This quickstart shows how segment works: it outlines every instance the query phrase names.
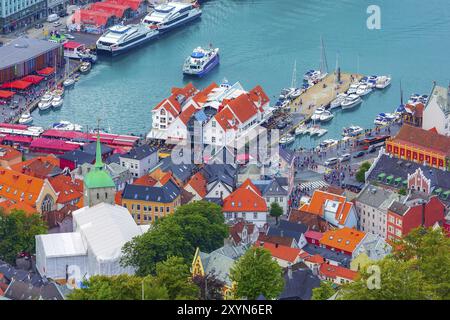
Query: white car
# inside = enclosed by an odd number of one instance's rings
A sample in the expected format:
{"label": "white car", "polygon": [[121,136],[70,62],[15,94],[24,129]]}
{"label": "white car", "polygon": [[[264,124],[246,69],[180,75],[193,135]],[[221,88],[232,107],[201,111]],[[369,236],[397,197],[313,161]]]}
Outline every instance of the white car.
{"label": "white car", "polygon": [[62,25],[63,24],[59,21],[57,21],[53,23],[54,28],[55,27],[58,27]]}
{"label": "white car", "polygon": [[332,157],[334,158],[331,158],[327,159],[324,163],[325,166],[331,166],[337,164],[339,162],[338,158]]}
{"label": "white car", "polygon": [[64,35],[67,39],[72,40],[76,38],[72,35],[70,34],[64,34]]}
{"label": "white car", "polygon": [[351,158],[351,154],[346,154],[342,155],[339,159],[340,163],[341,162],[349,161]]}

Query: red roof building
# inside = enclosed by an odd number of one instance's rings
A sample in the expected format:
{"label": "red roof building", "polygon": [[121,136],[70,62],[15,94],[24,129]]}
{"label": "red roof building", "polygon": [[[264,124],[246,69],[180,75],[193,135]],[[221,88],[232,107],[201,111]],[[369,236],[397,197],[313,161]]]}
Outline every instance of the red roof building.
{"label": "red roof building", "polygon": [[320,244],[321,246],[333,251],[343,253],[351,256],[358,246],[363,240],[367,233],[350,228],[345,227],[340,229],[326,231],[323,235],[320,240]]}
{"label": "red roof building", "polygon": [[290,264],[294,264],[300,261],[300,257],[301,251],[300,249],[278,244],[257,241],[255,244],[256,247],[260,247],[265,249],[269,251],[274,259],[277,261],[280,266],[285,268]]}
{"label": "red roof building", "polygon": [[352,282],[358,278],[358,272],[339,266],[323,263],[319,269],[319,275],[321,279],[333,282],[337,284],[343,284]]}
{"label": "red roof building", "polygon": [[243,184],[227,197],[224,200],[222,210],[227,220],[242,218],[247,221],[251,222],[261,228],[266,224],[267,218],[268,208],[265,200],[256,186],[248,178]]}
{"label": "red roof building", "polygon": [[449,170],[450,148],[450,137],[444,136],[432,131],[428,131],[420,128],[404,124],[396,136],[391,139],[386,141],[386,152],[398,158],[404,159],[422,164],[426,163],[429,166],[445,170]]}
{"label": "red roof building", "polygon": [[63,154],[68,151],[72,151],[80,148],[80,144],[72,143],[60,140],[49,139],[45,138],[36,138],[31,142],[30,147],[30,151],[38,153],[55,154]]}

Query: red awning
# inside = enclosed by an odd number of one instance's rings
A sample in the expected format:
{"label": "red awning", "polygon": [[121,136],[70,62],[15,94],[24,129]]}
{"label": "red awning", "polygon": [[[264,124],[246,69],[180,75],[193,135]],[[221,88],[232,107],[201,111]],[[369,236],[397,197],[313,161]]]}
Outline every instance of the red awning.
{"label": "red awning", "polygon": [[40,75],[48,76],[49,75],[54,73],[54,68],[52,67],[47,67],[43,69],[42,69],[36,72]]}
{"label": "red awning", "polygon": [[28,75],[21,79],[23,81],[30,82],[34,84],[38,84],[45,79],[44,78],[44,77],[36,75]]}
{"label": "red awning", "polygon": [[27,81],[17,80],[12,82],[6,83],[5,83],[0,87],[2,88],[15,89],[22,90],[26,89],[32,85],[32,83]]}
{"label": "red awning", "polygon": [[11,91],[1,90],[0,91],[0,98],[5,99],[11,98],[11,97],[15,95],[15,93]]}
{"label": "red awning", "polygon": [[19,143],[26,143],[28,144],[32,142],[33,140],[33,138],[32,137],[24,136],[8,135],[4,137],[4,141],[7,141]]}
{"label": "red awning", "polygon": [[69,41],[64,44],[64,49],[75,49],[81,46],[82,46],[82,44],[74,41]]}

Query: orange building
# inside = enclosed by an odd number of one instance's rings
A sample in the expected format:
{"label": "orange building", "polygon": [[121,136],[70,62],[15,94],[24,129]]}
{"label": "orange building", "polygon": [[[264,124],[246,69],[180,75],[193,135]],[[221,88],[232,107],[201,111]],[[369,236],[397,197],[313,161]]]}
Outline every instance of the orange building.
{"label": "orange building", "polygon": [[393,138],[386,141],[386,152],[398,158],[404,159],[426,165],[443,170],[450,170],[450,138],[439,134],[434,130],[424,130],[424,129],[408,125],[403,125],[397,135]]}
{"label": "orange building", "polygon": [[0,146],[0,166],[2,167],[9,168],[14,165],[21,162],[22,160],[22,153],[18,151],[14,148],[9,146],[1,145]]}

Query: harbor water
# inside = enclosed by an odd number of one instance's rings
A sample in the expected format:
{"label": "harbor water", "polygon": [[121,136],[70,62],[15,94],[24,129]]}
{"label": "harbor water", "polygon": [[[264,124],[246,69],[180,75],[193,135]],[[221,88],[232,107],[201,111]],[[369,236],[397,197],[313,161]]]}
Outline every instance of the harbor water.
{"label": "harbor water", "polygon": [[[374,1],[354,0],[210,0],[203,5],[202,19],[163,36],[155,42],[115,58],[101,58],[88,75],[82,76],[73,89],[67,92],[63,107],[59,110],[40,114],[38,110],[33,113],[34,125],[47,126],[60,120],[67,120],[91,128],[101,119],[101,127],[116,133],[145,135],[151,127],[151,109],[168,96],[172,87],[186,85],[190,80],[199,88],[205,87],[212,81],[219,83],[225,78],[230,82],[240,81],[244,88],[250,89],[259,83],[275,103],[282,87],[290,86],[294,62],[297,61],[297,84],[301,83],[304,72],[312,68],[317,69],[320,63],[320,36],[324,39],[329,71],[334,72],[337,54],[342,72],[383,75],[391,75],[393,79],[391,87],[382,91],[377,90],[364,98],[364,103],[356,109],[348,112],[336,111],[334,119],[324,127],[329,130],[328,134],[314,141],[340,137],[343,127],[353,124],[368,128],[372,127],[375,116],[381,112],[391,112],[400,104],[400,79],[406,98],[413,93],[430,94],[433,81],[447,87],[450,75],[448,32],[450,28],[450,6],[446,0],[379,0],[375,2],[381,9],[381,30],[368,30],[366,23],[369,14],[365,11]],[[181,69],[185,58],[198,46],[207,46],[211,43],[220,49],[221,65],[202,79],[184,77]],[[295,145],[311,146],[310,138],[304,138]]]}

